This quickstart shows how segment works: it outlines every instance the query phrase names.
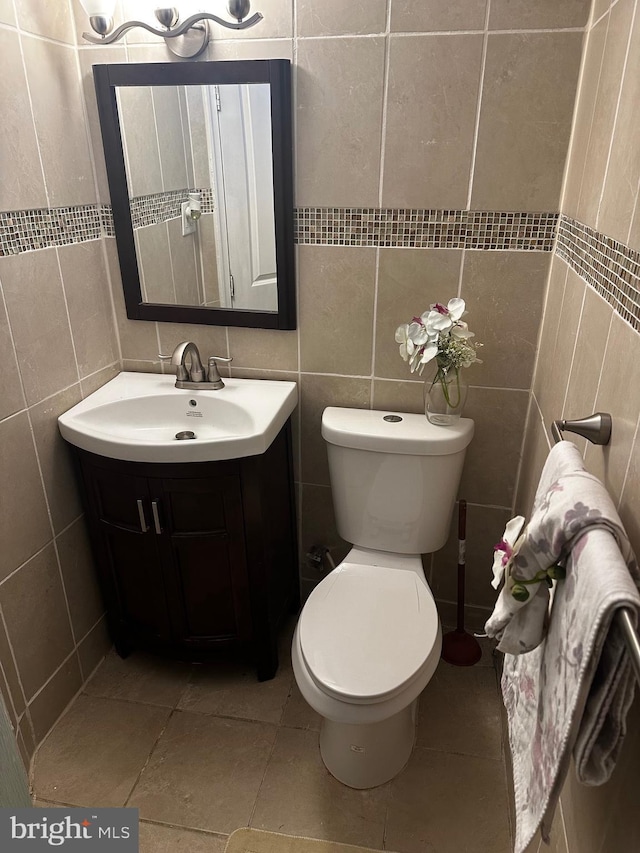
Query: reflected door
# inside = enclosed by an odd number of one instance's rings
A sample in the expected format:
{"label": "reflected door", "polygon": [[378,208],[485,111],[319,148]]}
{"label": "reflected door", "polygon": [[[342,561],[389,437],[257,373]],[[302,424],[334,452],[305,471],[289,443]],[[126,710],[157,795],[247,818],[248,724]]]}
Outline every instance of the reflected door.
{"label": "reflected door", "polygon": [[222,249],[218,254],[218,278],[220,286],[223,307],[258,310],[272,310],[277,301],[276,251],[274,233],[274,206],[271,137],[271,109],[269,85],[210,86],[210,108],[212,131],[214,197],[219,200],[215,207],[217,243]]}

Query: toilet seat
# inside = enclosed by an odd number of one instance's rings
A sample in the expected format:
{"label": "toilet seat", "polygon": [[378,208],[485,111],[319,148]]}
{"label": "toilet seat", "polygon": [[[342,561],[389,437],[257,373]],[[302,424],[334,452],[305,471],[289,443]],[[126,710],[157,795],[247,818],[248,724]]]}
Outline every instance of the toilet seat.
{"label": "toilet seat", "polygon": [[327,576],[312,592],[303,609],[298,626],[301,654],[309,674],[318,689],[335,699],[354,704],[374,704],[384,702],[403,692],[428,669],[433,670],[433,653],[440,637],[438,616],[433,598],[427,586],[415,572],[380,566],[371,566],[345,562]]}

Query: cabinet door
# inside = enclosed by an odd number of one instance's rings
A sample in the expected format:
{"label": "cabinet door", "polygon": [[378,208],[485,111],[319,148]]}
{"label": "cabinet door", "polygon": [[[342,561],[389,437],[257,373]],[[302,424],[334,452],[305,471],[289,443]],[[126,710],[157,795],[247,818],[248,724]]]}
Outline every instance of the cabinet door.
{"label": "cabinet door", "polygon": [[250,639],[251,628],[240,483],[238,473],[227,473],[215,477],[150,481],[151,499],[156,506],[161,534],[167,544],[165,550],[165,571],[171,620],[176,637],[180,642],[204,648]]}
{"label": "cabinet door", "polygon": [[90,521],[96,543],[96,558],[99,566],[112,624],[115,616],[126,634],[166,642],[170,637],[170,629],[161,561],[153,525],[147,479],[83,463],[83,472],[89,504]]}

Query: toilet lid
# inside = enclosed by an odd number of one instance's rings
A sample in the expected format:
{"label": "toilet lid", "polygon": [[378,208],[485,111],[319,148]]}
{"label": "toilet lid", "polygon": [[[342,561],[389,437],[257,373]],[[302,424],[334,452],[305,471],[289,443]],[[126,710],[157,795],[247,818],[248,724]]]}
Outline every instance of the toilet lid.
{"label": "toilet lid", "polygon": [[311,675],[321,689],[338,698],[362,703],[381,701],[392,697],[419,676],[434,649],[438,634],[438,616],[433,598],[427,586],[413,571],[344,563],[323,580],[313,591],[307,601],[301,615],[298,629],[302,654]]}

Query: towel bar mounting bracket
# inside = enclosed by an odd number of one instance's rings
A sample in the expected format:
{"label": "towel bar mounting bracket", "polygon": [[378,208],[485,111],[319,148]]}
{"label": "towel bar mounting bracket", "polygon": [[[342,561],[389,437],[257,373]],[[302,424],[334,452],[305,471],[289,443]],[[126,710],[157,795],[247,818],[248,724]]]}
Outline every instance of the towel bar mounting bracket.
{"label": "towel bar mounting bracket", "polygon": [[551,428],[552,435],[556,443],[562,440],[562,432],[565,431],[581,435],[592,443],[598,445],[607,445],[610,441],[612,430],[612,419],[610,414],[598,412],[588,417],[575,420],[570,420],[560,419],[553,421]]}

